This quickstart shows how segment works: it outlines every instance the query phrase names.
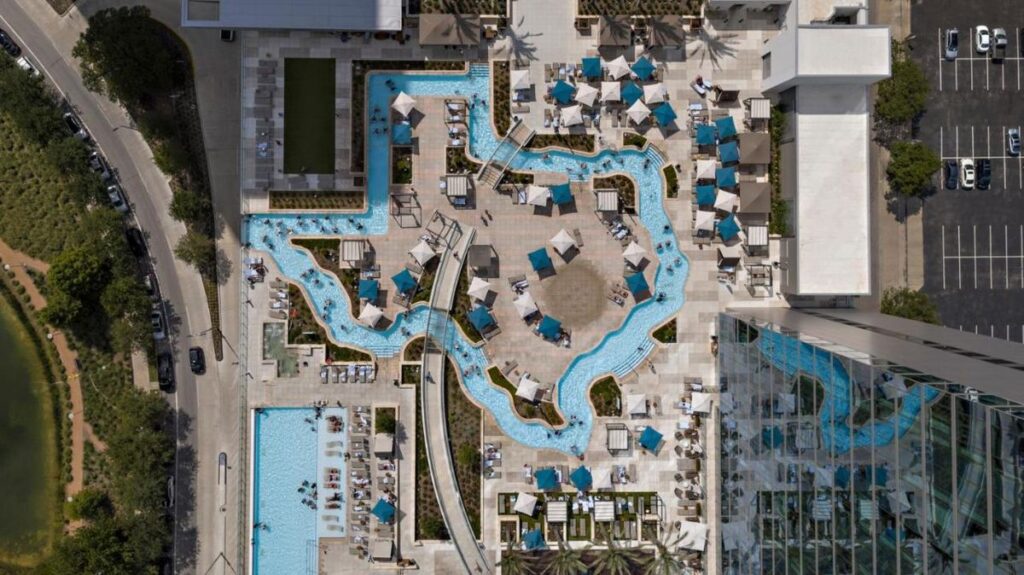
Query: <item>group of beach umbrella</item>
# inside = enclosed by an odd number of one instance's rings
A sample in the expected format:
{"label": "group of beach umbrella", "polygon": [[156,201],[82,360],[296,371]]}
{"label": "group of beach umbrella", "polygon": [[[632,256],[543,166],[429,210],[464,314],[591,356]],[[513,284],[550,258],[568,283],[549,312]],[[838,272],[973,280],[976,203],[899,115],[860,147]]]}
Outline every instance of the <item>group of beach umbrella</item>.
{"label": "group of beach umbrella", "polygon": [[[713,159],[697,160],[696,165],[696,203],[702,207],[713,207],[713,210],[699,209],[695,216],[695,228],[701,231],[714,232],[716,228],[724,240],[729,241],[740,233],[740,225],[733,212],[738,205],[739,195],[733,191],[738,184],[735,164],[739,161],[739,150],[735,138],[738,133],[732,116],[717,119],[712,124],[697,124],[695,128],[695,138],[698,146],[717,146],[719,161]],[[720,211],[729,214],[724,218],[716,221],[716,214]]]}
{"label": "group of beach umbrella", "polygon": [[[649,84],[642,87],[633,82],[628,82],[624,88],[618,80],[632,73],[640,80],[649,80],[656,67],[646,58],[642,57],[631,66],[627,62],[622,55],[607,64],[608,72],[615,81],[602,81],[600,90],[586,83],[580,83],[576,87],[562,80],[557,81],[549,92],[558,103],[566,105],[576,101],[576,105],[566,107],[562,111],[562,123],[569,127],[583,123],[582,106],[592,107],[599,100],[605,103],[623,101],[628,104],[627,115],[635,124],[641,124],[653,115],[660,126],[667,126],[677,118],[677,114],[667,102],[668,92],[664,84],[660,82]],[[602,70],[600,58],[583,58],[583,74],[589,78],[599,78],[602,74]],[[513,78],[513,86],[519,85],[514,81],[522,79],[521,74]]]}

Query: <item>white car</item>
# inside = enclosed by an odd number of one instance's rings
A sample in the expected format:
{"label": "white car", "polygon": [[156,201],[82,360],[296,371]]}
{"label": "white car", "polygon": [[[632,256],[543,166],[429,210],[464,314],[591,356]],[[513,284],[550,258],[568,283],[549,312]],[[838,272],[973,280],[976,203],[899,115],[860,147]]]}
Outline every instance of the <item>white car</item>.
{"label": "white car", "polygon": [[989,27],[982,25],[976,27],[975,37],[976,51],[981,54],[986,54],[990,51],[991,45],[991,35]]}
{"label": "white car", "polygon": [[975,165],[973,159],[965,158],[960,160],[960,179],[961,187],[965,190],[970,190],[974,188],[975,182]]}

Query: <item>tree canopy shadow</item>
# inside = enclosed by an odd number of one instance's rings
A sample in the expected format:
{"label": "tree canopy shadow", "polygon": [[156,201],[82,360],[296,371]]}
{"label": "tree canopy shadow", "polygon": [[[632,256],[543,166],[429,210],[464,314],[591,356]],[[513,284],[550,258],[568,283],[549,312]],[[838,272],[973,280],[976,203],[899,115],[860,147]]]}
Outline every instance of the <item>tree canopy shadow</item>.
{"label": "tree canopy shadow", "polygon": [[[536,53],[536,46],[529,39],[536,36],[541,36],[543,33],[532,33],[534,32],[521,33],[517,30],[521,28],[525,18],[521,16],[515,26],[509,27],[507,34],[508,38],[507,50],[509,59],[518,62],[537,60]],[[497,49],[496,54],[500,55],[507,49],[505,47]]]}
{"label": "tree canopy shadow", "polygon": [[734,46],[736,43],[736,34],[720,34],[713,36],[706,30],[701,28],[694,39],[698,44],[693,50],[689,52],[688,57],[692,57],[699,56],[702,65],[706,59],[709,61],[714,69],[718,70],[722,68],[721,59],[734,56],[736,53]]}

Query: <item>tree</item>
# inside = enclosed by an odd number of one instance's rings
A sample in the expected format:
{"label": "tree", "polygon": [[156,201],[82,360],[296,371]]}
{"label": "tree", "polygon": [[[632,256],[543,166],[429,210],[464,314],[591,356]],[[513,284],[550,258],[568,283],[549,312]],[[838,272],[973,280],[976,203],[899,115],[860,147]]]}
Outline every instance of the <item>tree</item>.
{"label": "tree", "polygon": [[149,318],[151,306],[149,297],[141,283],[133,276],[121,276],[110,282],[101,296],[101,303],[108,316],[112,319],[111,334],[115,349],[127,352],[142,348],[149,343],[152,333]]}
{"label": "tree", "polygon": [[655,554],[647,561],[643,575],[672,575],[683,572],[684,568],[684,562],[677,552],[678,545],[683,539],[682,535],[674,538],[673,539],[674,527],[670,527],[663,539],[654,542],[655,548]]}
{"label": "tree", "polygon": [[212,218],[211,203],[207,196],[186,190],[179,189],[174,192],[170,206],[170,214],[177,220],[185,223],[191,227],[206,230],[210,227]]}
{"label": "tree", "polygon": [[587,572],[588,568],[582,559],[582,551],[576,550],[567,546],[564,541],[558,540],[558,548],[551,557],[550,561],[544,570],[542,575],[581,575]]}
{"label": "tree", "polygon": [[479,466],[479,451],[475,446],[469,443],[461,443],[457,451],[457,460],[459,464],[464,467],[471,468]]}
{"label": "tree", "polygon": [[47,562],[44,571],[50,575],[67,575],[87,573],[102,573],[106,575],[131,575],[150,572],[135,559],[133,551],[127,543],[127,535],[114,519],[104,519],[87,525],[76,531],[70,536],[62,537],[54,553]]}
{"label": "tree", "polygon": [[76,495],[72,499],[67,505],[67,511],[70,518],[77,520],[97,521],[101,519],[110,517],[113,513],[112,503],[106,493],[93,488],[87,488],[82,490]]}
{"label": "tree", "polygon": [[49,289],[70,295],[82,301],[94,301],[106,286],[109,279],[109,270],[102,258],[90,250],[81,246],[66,249],[55,258],[47,275],[47,285]]}
{"label": "tree", "polygon": [[887,288],[883,293],[880,309],[881,313],[937,325],[941,323],[937,307],[924,292],[904,288]]}
{"label": "tree", "polygon": [[514,548],[513,543],[509,541],[506,550],[502,552],[499,567],[503,575],[533,575],[535,571],[533,558]]}
{"label": "tree", "polygon": [[46,307],[41,312],[43,320],[47,323],[59,327],[68,327],[75,323],[79,318],[82,312],[83,307],[80,301],[67,293],[58,291],[52,291],[48,294]]}
{"label": "tree", "polygon": [[196,268],[199,273],[206,277],[214,277],[216,269],[216,250],[214,241],[210,238],[190,229],[179,241],[174,250],[177,257]]}
{"label": "tree", "polygon": [[898,124],[910,122],[924,111],[929,88],[925,75],[915,62],[906,56],[901,45],[894,42],[893,47],[892,75],[878,84],[878,96],[875,106],[875,114],[878,119],[889,124]]}
{"label": "tree", "polygon": [[932,175],[941,167],[941,161],[933,151],[920,142],[900,142],[893,143],[890,149],[891,156],[887,171],[888,180],[893,191],[904,196],[919,196],[932,186]]}
{"label": "tree", "polygon": [[606,547],[600,551],[591,566],[595,575],[629,575],[633,566],[636,562],[636,554],[634,550],[622,546],[611,537],[607,529],[602,529],[601,540]]}
{"label": "tree", "polygon": [[383,433],[393,435],[396,433],[397,423],[394,410],[389,408],[377,409],[375,425],[375,431],[378,433]]}
{"label": "tree", "polygon": [[88,161],[88,152],[86,147],[79,141],[69,136],[56,139],[48,143],[44,151],[47,161],[64,174],[75,174],[83,172]]}

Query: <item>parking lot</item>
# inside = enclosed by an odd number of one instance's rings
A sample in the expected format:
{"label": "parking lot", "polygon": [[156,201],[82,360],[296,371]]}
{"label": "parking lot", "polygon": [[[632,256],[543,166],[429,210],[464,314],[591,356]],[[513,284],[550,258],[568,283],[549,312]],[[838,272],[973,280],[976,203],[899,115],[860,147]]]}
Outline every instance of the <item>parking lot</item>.
{"label": "parking lot", "polygon": [[[924,200],[924,289],[937,304],[944,324],[953,328],[1024,342],[1024,243],[1024,160],[1007,152],[1007,130],[1024,126],[1024,64],[1021,57],[1020,31],[1024,24],[1024,15],[1014,0],[948,0],[916,3],[912,9],[912,34],[910,54],[924,72],[931,88],[926,112],[919,122],[916,137],[929,146],[944,160],[991,160],[991,184],[988,190],[946,190],[942,172],[935,176],[936,191]],[[1006,30],[1007,42],[1005,57],[1001,62],[975,51],[975,29],[979,25]],[[955,61],[945,60],[944,33],[949,28],[959,29],[959,53]]]}

